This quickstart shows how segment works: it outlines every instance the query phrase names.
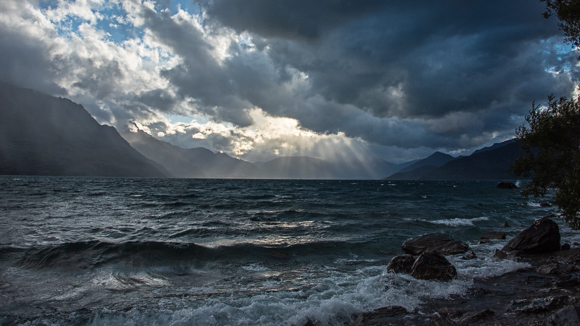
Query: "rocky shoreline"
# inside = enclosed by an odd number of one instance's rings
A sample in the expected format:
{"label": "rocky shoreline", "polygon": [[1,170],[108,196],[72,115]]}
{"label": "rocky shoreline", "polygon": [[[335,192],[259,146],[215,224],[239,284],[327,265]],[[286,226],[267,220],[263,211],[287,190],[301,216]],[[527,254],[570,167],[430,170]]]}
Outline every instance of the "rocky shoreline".
{"label": "rocky shoreline", "polygon": [[[466,325],[580,325],[580,248],[569,249],[569,245],[565,244],[560,248],[560,237],[556,227],[556,234],[552,233],[554,222],[546,217],[539,220],[510,241],[503,249],[509,253],[497,250],[495,259],[511,259],[521,262],[528,263],[530,267],[524,268],[495,277],[474,279],[474,284],[467,293],[460,295],[452,295],[446,299],[425,299],[424,303],[414,311],[407,311],[404,307],[394,306],[385,307],[359,314],[351,326],[406,325],[430,325],[443,326]],[[404,269],[396,269],[390,264],[390,272],[403,272],[411,270],[409,266]],[[414,264],[418,259],[409,260],[408,255],[404,255],[406,264]],[[433,249],[427,246],[422,249],[424,253]],[[535,241],[530,240],[529,235],[537,237]],[[559,245],[555,251],[555,238]],[[463,259],[470,259],[467,253]],[[462,245],[453,243],[456,248]],[[424,254],[417,250],[416,254]]]}

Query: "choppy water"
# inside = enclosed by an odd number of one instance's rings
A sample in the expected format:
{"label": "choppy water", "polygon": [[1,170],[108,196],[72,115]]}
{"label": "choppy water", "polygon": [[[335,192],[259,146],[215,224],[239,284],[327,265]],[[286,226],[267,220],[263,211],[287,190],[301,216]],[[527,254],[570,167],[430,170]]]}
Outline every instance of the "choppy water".
{"label": "choppy water", "polygon": [[[493,249],[502,247],[505,240],[477,246],[479,235],[497,229],[505,220],[514,227],[505,229],[509,238],[536,219],[555,211],[520,196],[518,192],[495,189],[496,182],[438,182],[227,180],[23,177],[0,177],[0,324],[27,322],[34,324],[107,325],[111,324],[158,325],[302,325],[309,320],[320,325],[341,325],[352,320],[352,314],[395,303],[412,310],[426,297],[440,297],[463,292],[472,284],[473,277],[497,275],[522,266],[515,262],[501,262],[489,258]],[[458,268],[459,278],[449,283],[413,280],[410,276],[386,274],[385,267],[406,239],[428,232],[443,233],[470,244],[479,258],[469,261],[448,257]],[[571,234],[561,225],[565,238]]]}

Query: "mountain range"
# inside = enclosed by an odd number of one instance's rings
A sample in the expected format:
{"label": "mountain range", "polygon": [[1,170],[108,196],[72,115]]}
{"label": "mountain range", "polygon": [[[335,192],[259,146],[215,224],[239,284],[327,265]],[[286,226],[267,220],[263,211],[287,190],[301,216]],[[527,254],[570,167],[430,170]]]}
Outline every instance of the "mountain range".
{"label": "mountain range", "polygon": [[477,180],[492,179],[496,180],[513,179],[517,177],[509,172],[509,167],[522,152],[519,142],[515,139],[511,139],[476,151],[468,156],[454,158],[446,154],[440,153],[436,153],[386,178],[388,180]]}
{"label": "mountain range", "polygon": [[224,153],[216,153],[204,148],[198,148],[184,149],[155,138],[141,130],[133,131],[127,130],[122,131],[122,136],[138,151],[146,157],[164,166],[173,176],[184,178],[196,177],[217,178],[249,178],[272,179],[377,179],[396,172],[408,165],[407,163],[396,164],[375,158],[362,160],[340,161],[331,162],[316,158],[300,156],[286,157],[280,157],[267,162],[252,163],[232,157]]}
{"label": "mountain range", "polygon": [[456,158],[444,153],[437,152],[424,159],[396,164],[374,157],[361,159],[355,158],[330,161],[304,156],[280,157],[267,162],[253,163],[238,159],[223,153],[215,153],[205,148],[182,148],[160,140],[140,130],[133,132],[128,129],[118,132],[115,128],[99,124],[82,106],[64,98],[59,98],[0,82],[0,175],[56,175],[201,178],[256,178],[279,179],[379,179],[387,176],[388,180],[481,179],[509,179],[515,177],[507,172],[510,164],[520,154],[517,142],[513,140],[501,143],[476,151],[470,156]]}

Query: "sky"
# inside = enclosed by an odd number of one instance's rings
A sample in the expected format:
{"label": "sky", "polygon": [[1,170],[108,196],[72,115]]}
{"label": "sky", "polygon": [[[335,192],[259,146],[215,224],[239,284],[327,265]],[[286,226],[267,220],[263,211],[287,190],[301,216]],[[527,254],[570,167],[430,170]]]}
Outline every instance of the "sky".
{"label": "sky", "polygon": [[308,156],[325,159],[379,158],[397,163],[428,156],[437,150],[457,156],[513,137],[515,128],[522,123],[533,102],[545,103],[549,94],[572,97],[578,77],[578,52],[564,43],[555,18],[543,19],[543,2],[530,0],[488,1],[289,0],[1,0],[0,5],[0,81],[70,99],[83,105],[98,122],[122,129],[140,129],[157,138],[185,148],[204,147],[253,162],[269,160],[279,156]]}

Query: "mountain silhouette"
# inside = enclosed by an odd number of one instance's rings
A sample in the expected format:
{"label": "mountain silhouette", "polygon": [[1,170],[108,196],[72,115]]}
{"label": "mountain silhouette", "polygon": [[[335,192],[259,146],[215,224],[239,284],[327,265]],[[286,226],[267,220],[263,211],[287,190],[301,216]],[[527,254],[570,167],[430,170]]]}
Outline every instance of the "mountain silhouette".
{"label": "mountain silhouette", "polygon": [[0,82],[0,174],[9,175],[50,175],[73,176],[158,177],[172,176],[163,167],[149,160],[131,147],[119,134],[115,128],[98,124],[82,106],[67,99],[55,97]]}

